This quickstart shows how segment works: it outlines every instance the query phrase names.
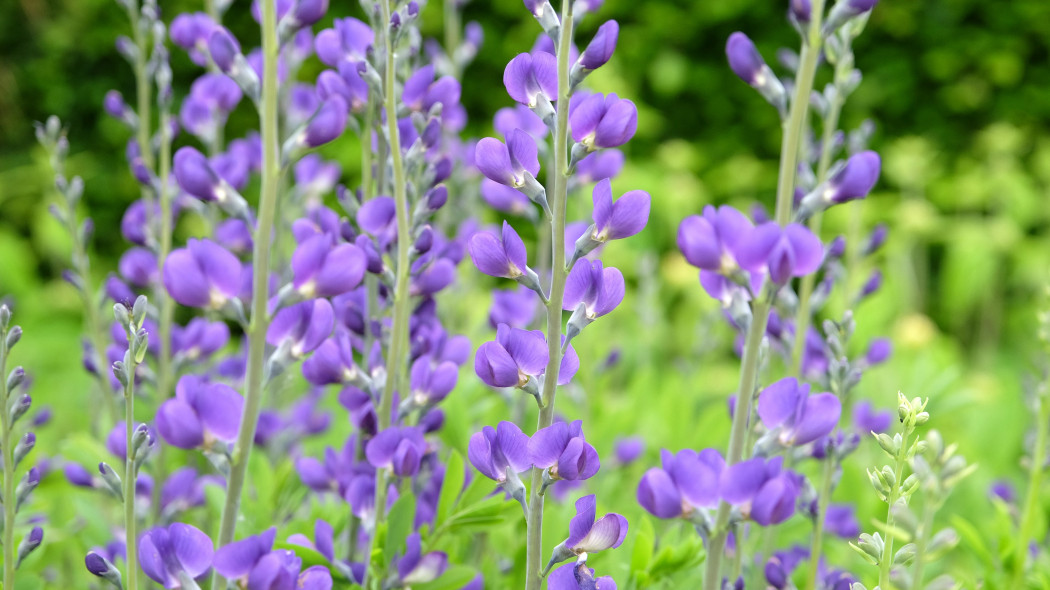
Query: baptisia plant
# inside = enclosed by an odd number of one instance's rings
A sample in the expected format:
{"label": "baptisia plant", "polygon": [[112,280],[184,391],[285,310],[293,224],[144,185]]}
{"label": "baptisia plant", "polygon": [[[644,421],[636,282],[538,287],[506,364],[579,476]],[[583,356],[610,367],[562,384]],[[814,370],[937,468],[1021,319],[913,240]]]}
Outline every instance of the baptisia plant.
{"label": "baptisia plant", "polygon": [[[538,424],[532,437],[506,422],[473,435],[470,462],[523,505],[527,545],[525,589],[540,589],[545,575],[556,563],[577,555],[577,564],[572,570],[559,569],[549,583],[551,588],[613,586],[608,576],[596,579],[585,565],[587,553],[619,546],[627,532],[627,520],[614,514],[594,522],[594,496],[582,499],[569,539],[556,548],[550,564],[542,571],[542,534],[545,493],[554,482],[587,480],[599,470],[598,452],[584,439],[581,422],[554,422],[554,408],[559,386],[568,384],[582,363],[568,342],[578,337],[591,322],[614,311],[624,297],[625,283],[622,272],[587,256],[607,242],[632,236],[644,229],[649,215],[649,194],[633,190],[614,201],[610,178],[618,171],[623,156],[609,150],[627,143],[637,130],[637,110],[631,101],[610,95],[577,92],[587,75],[612,58],[620,30],[615,20],[604,23],[583,52],[573,56],[572,38],[578,19],[597,6],[565,0],[559,14],[549,2],[524,2],[546,34],[531,52],[519,54],[506,65],[503,81],[509,95],[519,106],[499,112],[495,125],[506,139],[482,138],[475,148],[474,163],[487,180],[482,187],[484,199],[500,211],[522,214],[533,222],[538,216],[526,203],[530,201],[541,209],[544,221],[538,222],[541,253],[531,269],[527,247],[509,222],[504,221],[501,236],[482,231],[471,237],[469,249],[476,268],[486,275],[513,279],[532,292],[519,291],[513,305],[523,310],[520,318],[508,308],[509,294],[497,294],[498,307],[490,314],[497,326],[497,340],[480,345],[475,356],[475,372],[484,383],[496,388],[519,388],[533,396],[539,408]],[[593,224],[568,239],[567,203],[570,191],[596,181],[593,191]],[[532,332],[512,325],[527,325],[537,299],[546,309],[546,329]],[[541,153],[550,164],[545,170],[546,187],[539,181]],[[527,487],[518,477],[522,471],[532,469]],[[574,311],[564,326],[563,310]]]}

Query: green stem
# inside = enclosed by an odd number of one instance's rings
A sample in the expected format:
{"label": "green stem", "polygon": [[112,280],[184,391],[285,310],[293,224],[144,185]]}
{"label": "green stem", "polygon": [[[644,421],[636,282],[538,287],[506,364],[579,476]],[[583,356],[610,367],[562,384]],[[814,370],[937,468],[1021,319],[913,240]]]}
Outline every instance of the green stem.
{"label": "green stem", "polygon": [[831,489],[835,468],[833,457],[825,458],[818,501],[818,507],[814,525],[814,530],[809,558],[810,568],[806,582],[806,587],[810,590],[815,590],[817,582],[818,572],[823,540],[824,524],[831,493]]}
{"label": "green stem", "polygon": [[926,551],[932,529],[934,515],[940,507],[940,503],[929,501],[924,505],[922,522],[916,542],[915,567],[912,578],[912,588],[917,589],[923,588],[923,580],[926,557]]}
{"label": "green stem", "polygon": [[0,424],[2,431],[0,440],[3,456],[3,507],[4,511],[3,534],[3,552],[4,556],[3,575],[3,588],[14,588],[14,576],[16,564],[14,536],[16,503],[15,492],[15,470],[11,438],[13,425],[10,419],[8,398],[10,393],[6,387],[8,351],[6,344],[9,329],[5,328],[0,333],[0,405]]}
{"label": "green stem", "polygon": [[138,124],[137,129],[137,140],[144,165],[150,170],[154,170],[154,162],[150,130],[152,98],[150,77],[147,71],[149,51],[148,31],[141,26],[138,3],[129,3],[127,13],[133,32],[133,39],[137,49],[137,58],[134,67],[135,74]]}
{"label": "green stem", "polygon": [[[274,225],[281,170],[278,151],[277,63],[279,50],[277,37],[275,7],[273,2],[262,2],[262,41],[263,59],[261,131],[262,137],[262,161],[259,215],[254,237],[251,317],[248,332],[249,347],[247,364],[245,405],[233,454],[217,547],[225,546],[233,540],[239,512],[241,496],[261,407],[263,388],[264,356],[269,319],[267,314],[268,288],[271,251],[271,232]],[[217,575],[213,580],[213,589],[219,588]]]}
{"label": "green stem", "polygon": [[[393,114],[397,112],[395,48],[389,26],[385,26],[384,107],[387,115],[387,129],[392,165],[397,228],[397,260],[393,302],[393,321],[386,361],[386,380],[377,412],[378,427],[382,429],[391,425],[393,397],[398,385],[403,381],[403,374],[407,365],[404,357],[407,349],[410,312],[409,280],[410,276],[409,257],[411,245],[410,224],[405,172],[397,120]],[[385,519],[387,491],[390,473],[385,469],[378,469],[376,475],[374,534]],[[384,25],[390,21],[391,0],[384,0],[380,3]]]}
{"label": "green stem", "polygon": [[[764,298],[754,303],[752,320],[747,334],[736,406],[734,413],[726,462],[727,467],[736,464],[742,459],[754,391],[756,386],[761,344],[765,334],[770,308],[769,302]],[[728,523],[732,507],[729,503],[722,501],[718,508],[715,525],[708,548],[705,567],[703,590],[716,590],[721,587],[720,571],[721,561],[728,534]]]}
{"label": "green stem", "polygon": [[[172,247],[173,224],[171,195],[168,187],[169,183],[171,156],[171,139],[169,131],[170,113],[161,113],[160,128],[161,137],[159,161],[159,173],[160,189],[159,194],[161,223],[158,258],[159,264],[158,272],[163,277],[163,267]],[[172,331],[175,307],[173,301],[165,288],[161,285],[156,290],[160,319],[159,325],[160,351],[158,362],[157,389],[157,406],[169,398],[173,389],[174,373],[172,353]],[[160,496],[161,484],[167,476],[167,445],[160,445],[156,466],[155,478],[158,484],[154,487],[153,502],[157,515],[160,511]]]}
{"label": "green stem", "polygon": [[[902,483],[903,471],[911,444],[909,440],[911,429],[906,427],[902,437],[902,444],[895,460],[894,474],[895,478],[887,499],[888,506],[885,531],[889,531],[893,529],[895,519],[893,511],[894,506],[900,498]],[[879,586],[885,590],[890,590],[890,570],[892,566],[894,538],[891,533],[887,532],[882,555],[879,564],[880,569]]]}
{"label": "green stem", "polygon": [[444,0],[443,4],[444,14],[443,24],[445,52],[453,69],[453,75],[460,80],[461,74],[459,67],[454,58],[454,54],[460,44],[460,36],[461,28],[459,11],[456,6],[456,0]]}
{"label": "green stem", "polygon": [[1029,479],[1024,508],[1021,518],[1015,550],[1013,582],[1009,587],[1020,588],[1023,580],[1028,551],[1027,548],[1031,539],[1036,518],[1036,513],[1040,506],[1042,483],[1050,423],[1050,401],[1042,396],[1037,399],[1038,406],[1036,430],[1037,434],[1029,468]]}
{"label": "green stem", "polygon": [[[555,168],[550,171],[553,191],[549,202],[552,214],[551,225],[551,286],[546,306],[547,324],[548,361],[545,371],[536,430],[548,427],[553,423],[558,378],[562,357],[562,311],[566,278],[565,239],[567,188],[569,178],[568,159],[569,58],[573,32],[572,0],[562,0],[561,27],[557,51],[558,85],[559,90],[558,107],[553,139]],[[542,569],[542,532],[544,497],[541,493],[543,469],[533,468],[531,476],[529,510],[527,518],[526,590],[538,590],[543,586]]]}
{"label": "green stem", "polygon": [[[798,308],[795,323],[796,328],[791,369],[795,376],[801,376],[806,336],[812,319],[811,308],[811,298],[815,285],[816,273],[811,273],[801,279]],[[821,144],[821,155],[818,163],[817,176],[817,182],[818,186],[826,180],[832,157],[832,146],[837,128],[843,101],[839,98],[840,94],[836,94],[836,98],[829,106],[829,112],[824,121]],[[809,221],[809,229],[819,237],[822,223],[822,213],[816,213]]]}
{"label": "green stem", "polygon": [[802,45],[799,68],[796,76],[794,94],[791,101],[789,116],[782,143],[776,202],[776,221],[782,225],[789,223],[794,197],[795,181],[803,126],[808,108],[822,42],[821,30],[824,4],[824,0],[813,0],[811,12],[812,16],[807,38]]}
{"label": "green stem", "polygon": [[[138,572],[136,520],[135,505],[137,472],[135,466],[135,454],[133,450],[133,434],[135,429],[134,416],[134,377],[137,365],[133,353],[129,355],[130,361],[130,377],[124,389],[125,408],[126,457],[123,483],[124,487],[123,497],[125,534],[127,557],[127,573],[126,590],[138,590]],[[132,334],[129,333],[128,342],[132,342]]]}

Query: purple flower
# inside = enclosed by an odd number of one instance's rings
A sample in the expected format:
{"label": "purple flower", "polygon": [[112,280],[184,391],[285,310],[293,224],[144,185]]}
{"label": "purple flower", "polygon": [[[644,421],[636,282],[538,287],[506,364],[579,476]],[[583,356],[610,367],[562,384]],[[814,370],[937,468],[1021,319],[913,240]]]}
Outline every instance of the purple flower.
{"label": "purple flower", "polygon": [[747,35],[741,32],[733,32],[728,39],[726,46],[726,53],[730,67],[736,75],[749,85],[756,87],[762,84],[761,78],[767,66],[753,43]]}
{"label": "purple flower", "polygon": [[784,284],[793,277],[799,277],[816,271],[821,265],[823,258],[823,248],[819,239],[804,226],[793,223],[783,227],[774,222],[768,222],[750,230],[736,245],[736,256],[741,267],[752,272],[767,271],[771,280],[778,285]]}
{"label": "purple flower", "polygon": [[620,99],[614,92],[607,95],[596,93],[583,99],[572,108],[569,116],[572,136],[575,141],[581,143],[589,152],[601,148],[616,147],[624,144],[632,138],[637,128],[637,109],[632,101],[625,99]]}
{"label": "purple flower", "polygon": [[[167,588],[183,588],[186,581],[200,577],[211,567],[214,550],[212,540],[204,533],[192,526],[180,523],[174,523],[166,528],[155,528],[147,531],[139,538],[139,565],[149,578]],[[87,561],[89,571],[98,575],[104,575],[96,572],[102,565],[96,560]]]}
{"label": "purple flower", "polygon": [[471,436],[468,446],[468,460],[480,472],[487,477],[501,484],[532,467],[528,450],[530,439],[513,422],[501,421],[496,428],[487,425],[480,431]]}
{"label": "purple flower", "polygon": [[596,520],[596,499],[594,494],[579,498],[575,504],[577,514],[570,521],[568,538],[555,548],[551,559],[547,566],[546,572],[555,564],[575,556],[593,553],[618,547],[624,542],[628,529],[628,522],[624,516],[614,513],[609,513]]}
{"label": "purple flower", "polygon": [[1016,492],[1011,483],[1005,480],[995,480],[989,488],[988,493],[989,497],[994,500],[997,499],[1008,504],[1015,502],[1017,497]]}
{"label": "purple flower", "polygon": [[443,113],[453,111],[453,107],[458,104],[461,90],[459,82],[450,76],[445,76],[434,82],[435,70],[433,65],[426,65],[418,70],[405,81],[402,100],[411,111],[428,112],[434,105],[439,103],[443,105]]}
{"label": "purple flower", "polygon": [[848,504],[832,504],[827,507],[824,523],[824,529],[840,537],[851,540],[856,539],[860,532],[860,525],[854,514],[854,507]]}
{"label": "purple flower", "polygon": [[209,356],[224,347],[229,339],[229,328],[224,322],[210,322],[203,318],[198,317],[191,320],[185,327],[173,326],[172,335],[172,350],[184,359],[193,360]]}
{"label": "purple flower", "polygon": [[436,551],[422,554],[420,537],[419,533],[413,532],[406,540],[406,549],[405,554],[396,559],[398,575],[401,583],[404,587],[414,584],[424,584],[437,579],[443,574],[447,567],[448,558],[444,552]]}
{"label": "purple flower", "polygon": [[[517,329],[501,324],[497,329],[497,341],[484,343],[478,349],[475,356],[475,372],[482,381],[493,387],[516,387],[525,388],[530,380],[544,374],[549,358],[546,340],[542,332]],[[569,345],[560,366],[558,380],[559,385],[567,384],[575,374],[579,367],[579,359],[574,349]]]}
{"label": "purple flower", "polygon": [[212,31],[216,26],[213,20],[206,14],[202,12],[180,14],[175,17],[170,26],[170,37],[175,45],[180,46],[188,52],[192,61],[199,66],[205,67],[209,64],[205,52],[208,39]]}
{"label": "purple flower", "polygon": [[[295,576],[284,567],[285,555],[295,556],[291,551],[271,551],[276,535],[276,528],[271,528],[258,535],[251,536],[239,541],[230,543],[217,550],[214,555],[213,566],[218,573],[227,579],[239,582],[247,588],[263,590],[294,588]],[[295,573],[300,567],[295,565]],[[282,581],[284,585],[277,584]]]}
{"label": "purple flower", "polygon": [[558,422],[537,431],[529,441],[528,448],[531,462],[537,467],[545,470],[545,478],[571,480],[583,480],[588,479],[597,473],[600,467],[600,461],[596,450],[584,438],[581,421],[577,420],[570,424]]}
{"label": "purple flower", "polygon": [[338,95],[333,95],[322,101],[319,108],[307,124],[300,141],[305,147],[312,148],[331,142],[340,136],[346,128],[349,110],[349,106],[344,98]]}
{"label": "purple flower", "polygon": [[881,169],[881,159],[875,151],[864,151],[851,156],[843,168],[828,180],[823,199],[831,203],[840,203],[863,198],[870,192],[878,180]]}
{"label": "purple flower", "polygon": [[309,383],[320,386],[352,382],[359,378],[360,371],[354,361],[354,348],[352,338],[345,330],[337,329],[335,334],[324,341],[302,365],[302,374]]}
{"label": "purple flower", "polygon": [[334,20],[332,29],[325,29],[319,32],[314,42],[314,47],[318,57],[322,63],[332,67],[337,67],[344,61],[356,66],[356,62],[365,60],[367,51],[374,41],[374,32],[367,24],[355,18],[343,18]]}
{"label": "purple flower", "polygon": [[509,223],[504,220],[501,239],[488,232],[477,232],[470,238],[469,249],[472,260],[479,271],[490,276],[515,279],[526,274],[527,268],[527,253],[524,243]]}
{"label": "purple flower", "polygon": [[704,207],[702,216],[692,215],[684,219],[680,224],[677,236],[678,247],[690,264],[704,270],[726,273],[735,268],[737,264],[734,254],[736,246],[753,227],[752,223],[744,214],[733,208],[725,205],[718,208],[710,205]]}
{"label": "purple flower", "polygon": [[177,384],[175,398],[167,400],[157,409],[156,424],[158,432],[168,444],[185,449],[211,446],[216,440],[230,442],[237,438],[243,407],[243,397],[232,388],[224,384],[206,382],[200,377],[188,375],[181,378]]}
{"label": "purple flower", "polygon": [[536,141],[541,142],[547,137],[549,130],[546,124],[531,110],[523,105],[519,104],[514,107],[505,107],[496,112],[493,123],[497,132],[508,138],[515,129],[519,129],[526,133]]}
{"label": "purple flower", "polygon": [[609,20],[599,27],[595,35],[575,63],[586,71],[593,71],[608,62],[615,50],[618,39],[619,27],[617,21]]}
{"label": "purple flower", "polygon": [[548,113],[554,113],[549,103],[557,100],[558,95],[557,64],[555,57],[549,53],[541,52],[530,53],[522,53],[513,58],[505,68],[503,82],[510,97],[521,104],[534,109],[542,106],[544,101],[548,104],[541,112],[541,118]]}
{"label": "purple flower", "polygon": [[621,303],[625,294],[625,285],[622,273],[616,268],[603,268],[601,261],[580,260],[575,263],[566,280],[563,304],[564,310],[573,310],[579,305],[583,304],[586,320],[593,320],[610,312]]}
{"label": "purple flower", "polygon": [[474,163],[484,176],[498,183],[515,188],[524,188],[530,176],[534,180],[540,169],[537,147],[532,137],[519,129],[515,129],[507,137],[506,145],[494,138],[482,138],[475,147]]}
{"label": "purple flower", "polygon": [[165,261],[163,268],[163,282],[168,292],[174,300],[183,305],[191,307],[208,307],[214,309],[222,308],[228,300],[235,298],[240,290],[242,266],[239,260],[232,254],[213,242],[190,238],[186,247],[174,250]]}
{"label": "purple flower", "polygon": [[187,146],[177,150],[174,159],[173,172],[180,187],[187,193],[204,201],[223,202],[234,195],[233,191],[211,166],[205,156],[195,148]]}
{"label": "purple flower", "polygon": [[302,302],[285,308],[277,312],[267,331],[267,342],[276,347],[286,340],[291,342],[291,354],[295,357],[300,357],[318,348],[332,332],[334,325],[334,313],[330,303],[325,299],[320,298]]}
{"label": "purple flower", "polygon": [[530,325],[535,317],[538,299],[534,291],[524,286],[520,286],[516,289],[504,290],[493,290],[492,295],[493,300],[489,315],[489,323],[494,328],[501,324],[506,324],[511,327],[523,329]]}
{"label": "purple flower", "polygon": [[630,237],[640,232],[647,225],[650,209],[650,196],[647,192],[639,190],[628,191],[613,203],[610,179],[604,179],[596,184],[592,193],[594,228],[591,239],[599,242]]}
{"label": "purple flower", "polygon": [[389,469],[396,475],[400,477],[412,477],[418,472],[422,458],[426,451],[426,446],[421,429],[414,427],[391,427],[381,431],[367,444],[365,453],[369,462],[378,469]]}
{"label": "purple flower", "polygon": [[725,468],[725,461],[715,449],[705,449],[699,453],[685,448],[674,455],[666,449],[661,451],[662,467],[648,469],[639,483],[636,494],[639,504],[652,514],[660,518],[688,517],[697,508],[715,507],[718,503],[720,478]]}
{"label": "purple flower", "polygon": [[623,168],[625,157],[622,151],[613,148],[592,153],[580,160],[576,167],[576,178],[578,182],[583,183],[597,182],[615,177]]}
{"label": "purple flower", "polygon": [[435,363],[429,355],[424,355],[414,361],[411,368],[410,377],[411,395],[419,406],[440,402],[449,394],[456,385],[459,367],[455,363],[448,361]]}
{"label": "purple flower", "polygon": [[810,384],[801,384],[794,378],[784,378],[765,388],[758,396],[757,412],[764,426],[769,429],[778,431],[778,441],[785,446],[798,446],[806,444],[830,433],[836,426],[841,414],[841,402],[833,393],[824,393],[810,395]]}
{"label": "purple flower", "polygon": [[157,279],[159,275],[156,256],[150,251],[144,248],[137,247],[129,249],[122,255],[118,264],[120,275],[129,283],[135,287],[142,288],[147,287]]}
{"label": "purple flower", "polygon": [[871,342],[865,355],[865,361],[870,365],[877,365],[886,361],[892,353],[892,344],[890,340],[886,338],[877,338]]}
{"label": "purple flower", "polygon": [[594,577],[594,570],[586,567],[586,563],[578,562],[563,564],[549,574],[547,585],[548,590],[616,590],[617,586],[614,580],[610,576]]}
{"label": "purple flower", "polygon": [[826,37],[850,20],[872,10],[879,0],[844,0],[835,3],[827,18],[822,29],[822,34]]}
{"label": "purple flower", "polygon": [[330,297],[351,291],[359,285],[365,274],[366,258],[361,249],[352,244],[334,244],[334,238],[329,234],[320,234],[306,240],[296,248],[291,261],[294,288],[305,298],[322,297]]}
{"label": "purple flower", "polygon": [[876,411],[872,403],[867,400],[862,400],[855,405],[853,410],[852,417],[854,428],[858,431],[864,433],[872,432],[877,434],[887,431],[892,421],[892,413],[888,410],[880,411]]}
{"label": "purple flower", "polygon": [[738,507],[745,516],[764,526],[781,523],[795,513],[796,500],[801,490],[801,476],[789,471],[782,471],[782,457],[775,457],[767,461],[762,458],[755,458],[727,467],[722,476],[720,491],[723,500]]}
{"label": "purple flower", "polygon": [[626,465],[632,463],[641,455],[645,448],[645,442],[643,438],[639,437],[625,437],[617,440],[614,446],[614,453],[618,462],[622,465]]}

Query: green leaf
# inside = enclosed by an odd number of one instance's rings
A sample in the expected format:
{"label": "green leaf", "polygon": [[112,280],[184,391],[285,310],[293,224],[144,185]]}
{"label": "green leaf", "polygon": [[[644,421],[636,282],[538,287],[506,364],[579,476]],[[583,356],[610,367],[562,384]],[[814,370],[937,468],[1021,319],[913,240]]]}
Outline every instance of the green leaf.
{"label": "green leaf", "polygon": [[436,523],[440,524],[446,520],[454,507],[463,489],[466,474],[462,456],[453,449],[446,464],[445,474],[437,508]]}
{"label": "green leaf", "polygon": [[402,552],[407,538],[412,529],[416,511],[416,500],[413,494],[407,492],[395,502],[390,511],[387,518],[387,526],[385,550],[385,559],[389,561],[395,553]]}
{"label": "green leaf", "polygon": [[317,565],[327,566],[329,563],[327,559],[315,549],[287,542],[278,542],[274,544],[274,549],[289,550],[302,560],[303,569]]}
{"label": "green leaf", "polygon": [[652,522],[650,518],[645,518],[641,522],[635,535],[635,542],[631,554],[630,570],[633,574],[647,571],[653,555],[655,537]]}
{"label": "green leaf", "polygon": [[951,524],[959,534],[963,544],[976,554],[987,568],[994,568],[994,561],[991,552],[984,541],[984,535],[973,525],[965,519],[957,515],[951,516]]}

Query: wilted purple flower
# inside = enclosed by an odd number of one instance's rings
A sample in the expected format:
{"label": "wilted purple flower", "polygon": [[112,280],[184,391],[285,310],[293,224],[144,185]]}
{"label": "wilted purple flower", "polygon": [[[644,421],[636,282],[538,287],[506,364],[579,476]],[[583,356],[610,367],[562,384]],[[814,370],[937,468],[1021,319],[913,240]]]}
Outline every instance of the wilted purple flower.
{"label": "wilted purple flower", "polygon": [[158,433],[168,444],[185,449],[212,445],[216,440],[230,442],[237,438],[244,401],[240,394],[226,384],[209,383],[196,376],[188,375],[181,378],[176,386],[176,397],[164,402],[158,409],[156,419]]}
{"label": "wilted purple flower", "polygon": [[504,220],[501,239],[488,232],[477,232],[470,238],[469,249],[472,260],[479,271],[490,276],[516,279],[526,274],[527,268],[527,254],[524,243],[511,225]]}
{"label": "wilted purple flower", "polygon": [[471,436],[468,446],[468,460],[482,474],[498,483],[503,484],[518,474],[531,468],[532,464],[529,458],[529,437],[522,432],[518,426],[511,422],[501,421],[496,428],[487,425],[480,431]]}
{"label": "wilted purple flower", "polygon": [[782,285],[794,277],[799,277],[816,271],[823,261],[823,248],[819,238],[802,225],[793,223],[783,227],[775,222],[768,222],[750,230],[736,245],[736,256],[740,266],[746,270],[756,272],[767,271],[774,284]]}
{"label": "wilted purple flower", "polygon": [[582,303],[586,319],[591,321],[612,311],[621,303],[625,294],[625,285],[622,273],[614,267],[604,268],[600,260],[578,260],[569,273],[566,282],[562,307],[566,310],[573,310]]}
{"label": "wilted purple flower", "polygon": [[577,420],[570,424],[558,422],[537,431],[529,441],[528,448],[531,462],[537,467],[545,470],[545,478],[571,480],[583,480],[588,479],[597,473],[600,467],[600,461],[596,450],[585,440],[582,430],[582,421]]}
{"label": "wilted purple flower", "polygon": [[704,208],[702,216],[692,215],[684,219],[680,224],[677,236],[678,247],[689,263],[701,269],[723,273],[729,272],[737,266],[734,254],[735,247],[753,227],[752,223],[744,214],[726,204],[718,208],[709,205]]}
{"label": "wilted purple flower", "polygon": [[359,285],[365,274],[366,259],[364,253],[354,244],[335,244],[333,236],[329,234],[321,234],[305,240],[296,248],[291,261],[294,288],[305,298],[322,297],[330,297],[351,291]]}
{"label": "wilted purple flower", "polygon": [[[212,540],[204,533],[192,526],[181,523],[174,523],[165,528],[155,528],[147,531],[139,538],[139,564],[148,577],[167,588],[184,588],[184,582],[201,576],[211,567],[214,550]],[[97,575],[103,564],[94,559],[87,562],[89,570]]]}
{"label": "wilted purple flower", "polygon": [[506,145],[495,138],[482,138],[475,146],[474,163],[484,176],[496,182],[515,188],[525,188],[530,176],[534,182],[540,168],[537,147],[532,137],[519,129],[515,129],[507,137]]}
{"label": "wilted purple flower", "polygon": [[421,429],[414,427],[391,427],[379,432],[366,446],[366,457],[371,464],[378,469],[389,469],[396,475],[400,477],[412,477],[418,472],[422,458],[426,451],[426,444]]}
{"label": "wilted purple flower", "polygon": [[632,138],[637,128],[637,109],[632,101],[619,98],[614,92],[607,95],[596,93],[583,99],[572,108],[569,116],[572,136],[575,141],[583,145],[588,152],[601,148],[617,147],[624,144]]}
{"label": "wilted purple flower", "polygon": [[720,489],[723,500],[738,507],[745,516],[764,526],[781,523],[795,513],[796,500],[801,490],[801,476],[789,471],[782,471],[783,457],[775,457],[767,461],[762,458],[755,458],[727,467],[723,474]]}
{"label": "wilted purple flower", "polygon": [[830,433],[837,425],[841,412],[841,401],[832,393],[821,393],[810,395],[810,384],[801,384],[794,378],[784,378],[765,388],[759,395],[757,406],[757,412],[765,427],[778,432],[777,439],[783,446],[797,446],[806,444]]}
{"label": "wilted purple flower", "polygon": [[715,449],[706,449],[698,453],[687,448],[674,454],[665,449],[661,451],[662,468],[649,468],[639,483],[636,494],[639,504],[652,514],[660,518],[688,517],[695,509],[717,506],[719,499],[719,482],[726,465],[722,457]]}
{"label": "wilted purple flower", "polygon": [[448,558],[444,552],[436,551],[422,554],[421,542],[419,533],[413,532],[406,540],[406,550],[404,555],[396,559],[397,563],[398,578],[404,587],[414,584],[423,584],[435,580],[441,576],[447,567]]}
{"label": "wilted purple flower", "polygon": [[877,434],[887,431],[892,421],[892,413],[888,410],[880,411],[876,411],[872,403],[867,400],[861,400],[854,407],[852,414],[854,428],[859,432],[864,433],[872,432]]}
{"label": "wilted purple flower", "polygon": [[579,498],[575,504],[577,514],[570,521],[568,538],[555,548],[545,571],[549,571],[553,565],[572,557],[618,547],[624,542],[628,529],[628,522],[624,516],[614,513],[609,513],[596,520],[596,499],[594,494]]}
{"label": "wilted purple flower", "polygon": [[190,238],[186,247],[174,250],[165,261],[163,268],[163,282],[170,296],[180,304],[192,307],[208,307],[214,309],[222,308],[227,301],[236,297],[240,289],[242,267],[240,261],[232,254],[213,242]]}
{"label": "wilted purple flower", "polygon": [[267,331],[267,343],[278,347],[285,340],[291,341],[290,353],[295,357],[300,357],[318,348],[332,332],[334,325],[334,313],[330,303],[325,299],[319,298],[299,303],[285,308],[277,312]]}
{"label": "wilted purple flower", "polygon": [[513,58],[504,69],[503,82],[508,93],[515,101],[532,109],[537,109],[537,114],[542,118],[554,112],[549,103],[556,101],[558,97],[557,62],[553,55],[543,52],[530,53],[522,53]]}
{"label": "wilted purple flower", "polygon": [[608,62],[615,50],[618,39],[619,27],[617,21],[609,20],[599,27],[595,35],[576,61],[576,65],[585,71],[593,71]]}
{"label": "wilted purple flower", "polygon": [[550,573],[547,583],[548,590],[616,590],[616,583],[610,576],[594,577],[594,569],[588,568],[584,562],[574,562],[562,565]]}

